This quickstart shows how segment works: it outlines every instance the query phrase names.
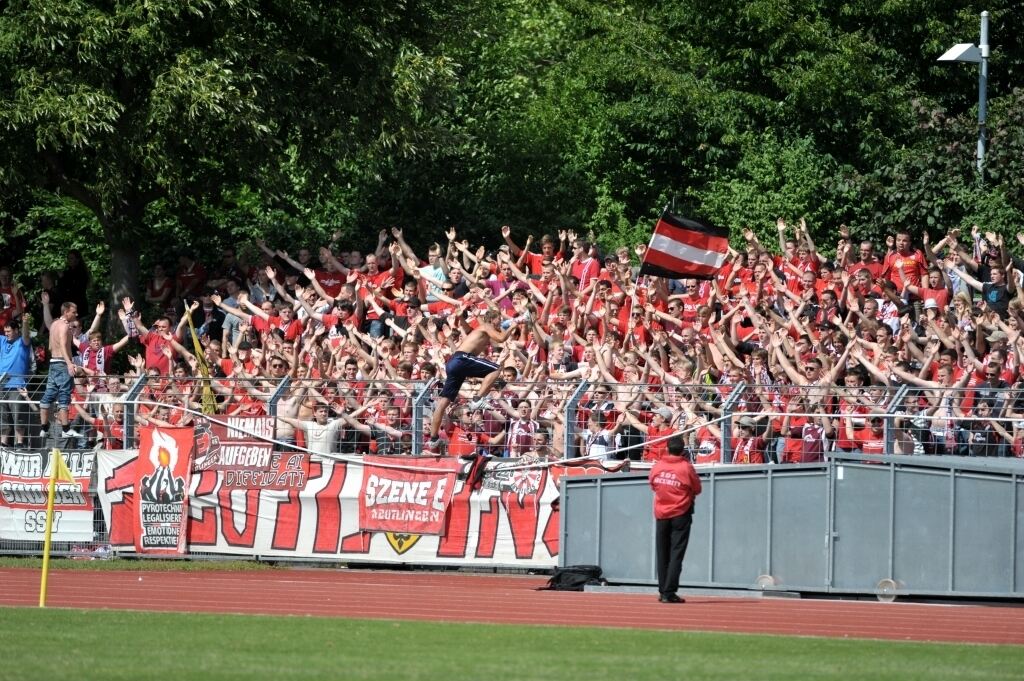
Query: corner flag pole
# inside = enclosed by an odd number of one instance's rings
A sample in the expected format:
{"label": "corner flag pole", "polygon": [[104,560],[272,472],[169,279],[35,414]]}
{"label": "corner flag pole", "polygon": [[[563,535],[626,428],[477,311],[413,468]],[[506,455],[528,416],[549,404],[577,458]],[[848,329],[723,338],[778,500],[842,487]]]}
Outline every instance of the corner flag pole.
{"label": "corner flag pole", "polygon": [[55,488],[57,481],[74,482],[74,478],[64,462],[63,456],[59,450],[55,448],[50,451],[51,470],[49,480],[45,534],[39,602],[39,607],[44,609],[46,602],[49,563],[54,513]]}

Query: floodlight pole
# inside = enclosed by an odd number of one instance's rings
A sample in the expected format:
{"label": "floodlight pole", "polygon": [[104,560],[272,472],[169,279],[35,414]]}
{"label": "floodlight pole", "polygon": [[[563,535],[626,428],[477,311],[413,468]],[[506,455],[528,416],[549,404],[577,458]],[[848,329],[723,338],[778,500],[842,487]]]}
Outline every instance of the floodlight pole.
{"label": "floodlight pole", "polygon": [[990,52],[989,39],[989,12],[984,10],[981,14],[980,38],[979,47],[981,54],[979,77],[979,101],[978,120],[979,132],[977,150],[977,167],[979,179],[983,179],[983,172],[986,149],[987,82],[988,76],[988,60]]}
{"label": "floodlight pole", "polygon": [[988,70],[988,59],[990,55],[989,36],[989,12],[983,11],[981,15],[980,42],[976,47],[973,43],[963,43],[955,45],[939,57],[939,61],[948,62],[953,61],[979,64],[979,76],[978,139],[976,158],[979,181],[983,181],[983,177],[986,148],[987,88]]}

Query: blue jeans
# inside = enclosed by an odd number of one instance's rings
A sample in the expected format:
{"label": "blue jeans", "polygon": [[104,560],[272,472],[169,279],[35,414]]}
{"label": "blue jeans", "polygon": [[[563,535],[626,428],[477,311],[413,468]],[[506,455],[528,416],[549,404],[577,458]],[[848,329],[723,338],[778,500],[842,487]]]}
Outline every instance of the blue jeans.
{"label": "blue jeans", "polygon": [[67,410],[71,403],[71,395],[73,384],[73,379],[68,367],[63,361],[51,361],[45,390],[40,402],[40,408],[48,410],[56,397],[58,409]]}

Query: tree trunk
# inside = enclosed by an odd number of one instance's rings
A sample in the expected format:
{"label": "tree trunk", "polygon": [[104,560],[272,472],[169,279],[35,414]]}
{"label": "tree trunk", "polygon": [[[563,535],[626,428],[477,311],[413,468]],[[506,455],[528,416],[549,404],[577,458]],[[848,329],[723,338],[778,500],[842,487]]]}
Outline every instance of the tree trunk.
{"label": "tree trunk", "polygon": [[[107,322],[108,338],[120,338],[124,332],[117,313],[125,296],[129,296],[141,305],[139,278],[140,261],[138,248],[135,243],[120,237],[116,230],[105,226],[111,255],[110,286],[110,297],[107,302],[108,312]],[[125,230],[130,234],[136,230]]]}

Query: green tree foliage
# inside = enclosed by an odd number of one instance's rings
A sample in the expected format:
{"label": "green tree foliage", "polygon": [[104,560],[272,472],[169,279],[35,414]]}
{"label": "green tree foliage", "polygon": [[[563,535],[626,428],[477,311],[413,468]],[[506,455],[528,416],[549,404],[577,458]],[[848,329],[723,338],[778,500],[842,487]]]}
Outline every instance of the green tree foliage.
{"label": "green tree foliage", "polygon": [[[31,190],[76,200],[94,215],[113,258],[115,294],[135,290],[140,244],[173,236],[197,248],[218,229],[225,212],[254,212],[267,222],[283,211],[307,218],[329,204],[331,183],[343,163],[376,154],[398,157],[415,153],[431,139],[430,120],[443,95],[452,72],[449,60],[432,52],[441,25],[452,30],[454,10],[442,1],[419,3],[368,2],[352,6],[330,2],[170,0],[10,0],[0,15],[0,184],[11,197]],[[248,186],[258,193],[243,201]]]}
{"label": "green tree foliage", "polygon": [[[773,219],[806,217],[819,247],[831,251],[837,224],[846,223],[860,236],[879,238],[896,229],[939,230],[976,223],[1008,233],[1018,228],[1023,207],[1022,96],[1014,91],[1024,56],[1024,14],[1006,0],[966,5],[948,0],[871,2],[810,0],[507,0],[361,3],[357,10],[319,2],[160,0],[12,0],[0,15],[0,183],[8,190],[0,219],[19,228],[16,247],[27,247],[40,215],[72,198],[88,208],[115,256],[151,242],[204,244],[298,235],[314,245],[339,228],[364,248],[382,226],[401,225],[416,245],[433,241],[451,224],[468,238],[496,243],[504,223],[521,243],[527,233],[593,230],[603,248],[644,240],[662,206],[772,238]],[[991,11],[990,146],[985,184],[973,172],[977,69],[935,60],[953,43],[977,40],[980,9]],[[115,284],[129,286],[131,258],[114,259]]]}
{"label": "green tree foliage", "polygon": [[[456,144],[429,163],[393,164],[364,194],[389,207],[389,217],[436,234],[440,224],[454,224],[484,239],[493,238],[498,224],[510,223],[518,233],[593,228],[604,246],[646,235],[663,205],[739,228],[763,229],[772,237],[775,217],[806,217],[823,250],[832,250],[836,225],[844,222],[864,237],[878,237],[898,227],[927,227],[926,211],[896,197],[907,182],[922,184],[946,208],[932,218],[936,225],[957,226],[969,215],[984,215],[1004,226],[1023,205],[1005,186],[994,155],[983,191],[971,183],[976,68],[937,64],[936,57],[952,43],[977,39],[979,9],[952,2],[831,3],[814,1],[614,2],[518,0],[481,9],[473,18],[477,31],[448,42],[444,48],[461,66],[456,102],[448,122]],[[1018,15],[1008,3],[987,4],[993,17],[990,95],[993,156],[1001,143],[994,130],[1017,127],[1006,98],[1023,53]],[[910,166],[927,157],[946,166],[932,174]],[[943,112],[931,125],[922,123],[922,111]],[[960,155],[942,148],[959,140]],[[965,191],[951,193],[950,181]]]}

